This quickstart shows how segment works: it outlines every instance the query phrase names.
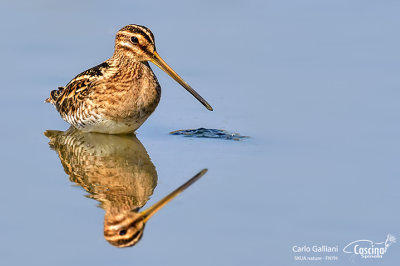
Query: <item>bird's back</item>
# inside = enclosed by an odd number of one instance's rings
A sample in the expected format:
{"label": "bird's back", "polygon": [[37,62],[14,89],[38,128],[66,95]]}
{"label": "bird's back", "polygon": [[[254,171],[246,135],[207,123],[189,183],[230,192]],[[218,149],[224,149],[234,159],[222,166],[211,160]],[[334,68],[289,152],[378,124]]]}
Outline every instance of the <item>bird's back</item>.
{"label": "bird's back", "polygon": [[132,132],[138,128],[156,108],[160,98],[160,87],[155,76],[150,67],[147,63],[135,62],[128,66],[112,60],[108,60],[101,64],[83,72],[70,81],[67,85],[51,92],[49,98],[45,101],[52,103],[65,121],[66,121],[78,129],[85,131],[107,133],[123,133]]}

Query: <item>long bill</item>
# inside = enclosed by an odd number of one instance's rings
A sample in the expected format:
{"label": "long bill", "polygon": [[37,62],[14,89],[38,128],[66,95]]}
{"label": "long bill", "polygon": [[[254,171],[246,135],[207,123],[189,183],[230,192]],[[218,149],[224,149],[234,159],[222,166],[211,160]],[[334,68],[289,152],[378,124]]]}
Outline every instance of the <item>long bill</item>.
{"label": "long bill", "polygon": [[187,188],[203,176],[207,171],[207,169],[203,169],[193,177],[168,195],[152,206],[145,210],[141,212],[141,214],[143,218],[143,222],[146,222],[158,211],[173,199]]}
{"label": "long bill", "polygon": [[188,84],[164,61],[159,55],[156,51],[154,51],[152,60],[151,61],[165,72],[181,85],[190,93],[201,103],[205,106],[208,110],[213,111],[213,109],[207,101],[203,98]]}

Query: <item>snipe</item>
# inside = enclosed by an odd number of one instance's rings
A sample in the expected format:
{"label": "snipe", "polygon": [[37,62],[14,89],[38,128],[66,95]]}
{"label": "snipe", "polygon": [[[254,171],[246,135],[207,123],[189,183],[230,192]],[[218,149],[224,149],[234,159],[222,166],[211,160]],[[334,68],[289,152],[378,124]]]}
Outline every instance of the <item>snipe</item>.
{"label": "snipe", "polygon": [[157,183],[157,172],[145,148],[135,136],[127,135],[112,135],[81,132],[72,128],[64,132],[60,131],[46,131],[45,135],[50,139],[49,146],[56,151],[62,163],[65,173],[69,176],[70,180],[80,186],[89,193],[87,197],[97,200],[101,208],[105,210],[104,223],[104,238],[112,245],[119,247],[127,247],[137,244],[140,240],[143,234],[146,222],[160,209],[205,174],[207,170],[203,170],[158,202],[144,210],[141,210],[152,195]]}
{"label": "snipe", "polygon": [[213,110],[211,106],[172,69],[167,64],[156,52],[154,37],[151,31],[146,27],[132,24],[126,26],[119,30],[116,36],[114,53],[112,57],[101,64],[83,72],[70,81],[65,87],[60,87],[56,90],[51,91],[50,96],[46,101],[53,104],[63,119],[77,129],[87,132],[94,132],[114,134],[130,133],[139,128],[155,109],[159,102],[161,93],[161,88],[156,77],[149,65],[148,61],[152,62],[168,74],[189,92],[209,110]]}

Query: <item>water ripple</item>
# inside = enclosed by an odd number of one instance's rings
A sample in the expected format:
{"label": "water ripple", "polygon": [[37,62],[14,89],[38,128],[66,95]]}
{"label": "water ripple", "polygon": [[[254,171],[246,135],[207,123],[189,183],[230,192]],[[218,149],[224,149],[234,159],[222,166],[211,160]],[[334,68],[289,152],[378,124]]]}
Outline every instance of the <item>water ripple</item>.
{"label": "water ripple", "polygon": [[170,133],[170,134],[175,135],[181,135],[185,137],[207,138],[213,138],[238,141],[243,140],[247,138],[249,138],[249,136],[243,136],[238,133],[234,133],[224,130],[219,129],[215,129],[197,128],[199,129],[194,129],[178,130],[171,132]]}

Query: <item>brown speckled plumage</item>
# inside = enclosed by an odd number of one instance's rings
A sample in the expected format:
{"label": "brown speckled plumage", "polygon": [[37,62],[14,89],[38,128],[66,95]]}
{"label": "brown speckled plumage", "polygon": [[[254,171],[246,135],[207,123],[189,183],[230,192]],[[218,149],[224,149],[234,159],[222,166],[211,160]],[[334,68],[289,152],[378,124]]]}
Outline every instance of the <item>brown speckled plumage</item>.
{"label": "brown speckled plumage", "polygon": [[147,202],[157,184],[157,172],[144,147],[136,137],[131,135],[123,135],[117,136],[82,132],[72,128],[66,131],[46,131],[45,135],[50,139],[49,144],[58,154],[65,172],[69,176],[70,180],[83,188],[89,193],[88,197],[100,202],[99,206],[105,210],[104,223],[104,237],[111,244],[118,247],[126,247],[134,245],[141,239],[145,225],[149,218],[171,200],[196,181],[207,171],[204,169],[177,189],[144,211],[138,212]]}
{"label": "brown speckled plumage", "polygon": [[183,86],[211,111],[211,106],[186,83],[160,58],[155,49],[154,37],[150,30],[145,27],[137,25],[128,25],[119,30],[116,36],[114,53],[112,57],[101,64],[83,72],[70,81],[67,85],[51,92],[49,98],[45,101],[52,103],[60,114],[62,118],[76,128],[83,131],[116,134],[133,132],[142,125],[155,109],[160,101],[161,89],[156,77],[147,61],[151,61],[160,67]]}
{"label": "brown speckled plumage", "polygon": [[[45,135],[50,139],[49,146],[58,153],[65,172],[69,176],[70,180],[83,188],[90,194],[87,196],[100,202],[99,206],[105,210],[104,223],[104,231],[105,237],[111,244],[119,246],[121,238],[118,234],[114,237],[112,226],[125,221],[129,221],[139,216],[137,211],[146,204],[157,184],[157,172],[144,147],[135,136],[123,135],[118,136],[81,132],[71,128],[65,132],[59,131],[46,131]],[[128,241],[124,243],[135,243],[139,240],[135,238],[134,242]]]}

